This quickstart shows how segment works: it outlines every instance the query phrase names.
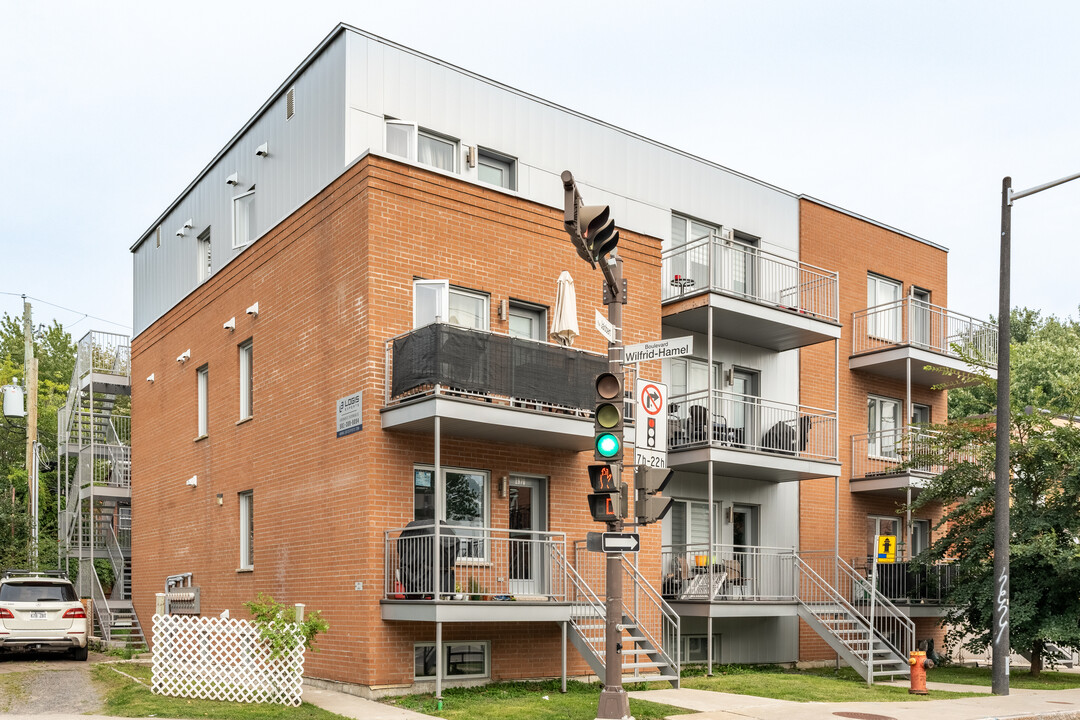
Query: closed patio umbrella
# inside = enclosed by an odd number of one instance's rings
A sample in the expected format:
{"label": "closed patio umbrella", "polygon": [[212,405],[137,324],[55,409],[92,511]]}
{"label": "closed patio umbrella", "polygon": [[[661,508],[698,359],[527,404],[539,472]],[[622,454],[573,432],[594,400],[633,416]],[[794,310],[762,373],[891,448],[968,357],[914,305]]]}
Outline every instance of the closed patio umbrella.
{"label": "closed patio umbrella", "polygon": [[557,289],[555,306],[550,335],[555,341],[565,346],[573,345],[574,338],[580,334],[577,319],[577,311],[576,294],[572,277],[567,271],[562,271],[557,281]]}

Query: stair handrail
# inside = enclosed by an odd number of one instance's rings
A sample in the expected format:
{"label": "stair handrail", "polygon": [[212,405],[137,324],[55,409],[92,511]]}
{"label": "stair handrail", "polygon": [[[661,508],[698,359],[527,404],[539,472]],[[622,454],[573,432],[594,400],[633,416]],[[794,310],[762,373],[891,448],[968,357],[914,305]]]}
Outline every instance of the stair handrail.
{"label": "stair handrail", "polygon": [[103,640],[108,644],[111,640],[113,614],[106,598],[91,557],[86,566],[80,561],[80,578],[84,573],[90,576],[91,596],[93,603],[93,611],[96,616],[102,631]]}
{"label": "stair handrail", "polygon": [[[815,588],[823,594],[825,600],[836,605],[846,611],[852,617],[852,622],[872,636],[876,636],[865,620],[864,616],[832,585],[823,579],[800,555],[795,554],[795,567]],[[865,653],[859,651],[853,647],[846,637],[837,635],[837,639],[846,646],[854,656],[863,658],[868,667],[873,656],[871,647],[867,647]],[[796,597],[799,603],[815,616],[819,616],[818,612],[805,596],[801,583],[796,581]]]}
{"label": "stair handrail", "polygon": [[[606,622],[606,606],[568,560],[557,544],[550,545],[553,564],[556,572],[561,569],[568,583],[566,599],[571,604],[570,623],[573,628],[584,640],[597,659],[606,667],[604,655],[605,633],[602,629],[599,638],[593,638],[574,618],[593,616]],[[588,612],[578,613],[573,610],[579,606]],[[573,595],[568,591],[573,587]]]}
{"label": "stair handrail", "polygon": [[[105,535],[105,539],[106,549],[114,570],[114,591],[119,587],[122,595],[124,595],[123,586],[125,566],[122,549],[119,543],[115,529],[110,522],[108,531]],[[120,597],[124,600],[129,598]]]}
{"label": "stair handrail", "polygon": [[[623,583],[623,601],[624,611],[641,632],[649,641],[663,660],[673,669],[675,675],[679,676],[681,669],[681,618],[632,562],[628,561],[626,555],[622,555],[620,565],[631,582],[628,589],[627,583]],[[642,617],[651,616],[654,612],[660,619],[659,637],[650,625],[641,623]],[[673,657],[668,648],[673,648]],[[640,609],[644,603],[644,610]]]}
{"label": "stair handrail", "polygon": [[[895,604],[884,594],[874,587],[870,579],[862,575],[841,557],[837,556],[837,564],[840,571],[852,581],[853,587],[857,584],[870,590],[875,608],[873,617],[875,635],[903,660],[907,659],[911,651],[915,650],[914,633],[914,622],[899,610]],[[888,634],[878,632],[876,625],[879,620],[884,620],[886,624],[897,628],[896,636],[900,643],[893,643]],[[865,618],[865,614],[859,610],[859,614]]]}

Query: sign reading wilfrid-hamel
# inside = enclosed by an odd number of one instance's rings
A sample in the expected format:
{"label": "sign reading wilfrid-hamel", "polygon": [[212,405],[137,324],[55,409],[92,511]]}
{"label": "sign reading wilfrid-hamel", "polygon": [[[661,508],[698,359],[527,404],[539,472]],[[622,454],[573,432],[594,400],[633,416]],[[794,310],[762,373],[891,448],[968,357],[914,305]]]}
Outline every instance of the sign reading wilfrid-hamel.
{"label": "sign reading wilfrid-hamel", "polygon": [[363,391],[353,394],[337,401],[337,410],[336,414],[338,438],[363,430],[362,417],[362,399]]}

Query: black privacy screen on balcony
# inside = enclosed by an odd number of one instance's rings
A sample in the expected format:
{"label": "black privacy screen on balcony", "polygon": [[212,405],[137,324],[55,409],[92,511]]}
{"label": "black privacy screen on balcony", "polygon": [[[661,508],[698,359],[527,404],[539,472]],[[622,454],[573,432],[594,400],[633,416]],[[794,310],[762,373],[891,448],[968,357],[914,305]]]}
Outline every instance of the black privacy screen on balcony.
{"label": "black privacy screen on balcony", "polygon": [[438,384],[444,387],[529,401],[579,408],[590,408],[593,404],[593,383],[596,375],[606,370],[606,359],[561,347],[442,324],[431,324],[394,340],[391,395],[396,398],[416,389]]}

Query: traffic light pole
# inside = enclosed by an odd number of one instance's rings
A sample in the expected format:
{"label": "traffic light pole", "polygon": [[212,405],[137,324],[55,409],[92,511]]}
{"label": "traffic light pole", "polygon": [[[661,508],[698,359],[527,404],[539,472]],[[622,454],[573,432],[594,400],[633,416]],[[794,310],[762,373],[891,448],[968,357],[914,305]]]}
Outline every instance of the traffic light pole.
{"label": "traffic light pole", "polygon": [[[605,669],[604,688],[600,696],[597,715],[598,720],[620,720],[631,717],[628,696],[622,686],[622,667],[620,645],[623,608],[621,553],[607,553],[606,558],[606,588]],[[622,259],[614,254],[610,266],[605,258],[601,262],[607,287],[615,301],[608,303],[608,320],[616,329],[616,341],[608,344],[608,371],[623,377],[623,338],[622,334],[623,304],[617,294],[624,291],[622,281]],[[622,454],[625,450],[621,447],[617,462],[612,464],[615,486],[620,488],[623,463]],[[625,527],[621,518],[607,524],[608,532],[622,532]],[[620,508],[620,517],[628,508]]]}

